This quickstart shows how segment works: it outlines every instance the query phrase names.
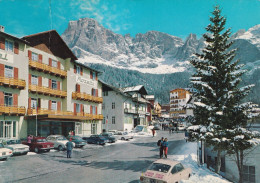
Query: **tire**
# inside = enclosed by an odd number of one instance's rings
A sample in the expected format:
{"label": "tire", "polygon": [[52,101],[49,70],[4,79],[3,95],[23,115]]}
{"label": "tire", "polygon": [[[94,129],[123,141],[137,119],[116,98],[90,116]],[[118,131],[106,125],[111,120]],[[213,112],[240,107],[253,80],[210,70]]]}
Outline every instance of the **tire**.
{"label": "tire", "polygon": [[121,140],[125,140],[124,136],[123,138],[122,136]]}
{"label": "tire", "polygon": [[27,155],[28,152],[24,153],[23,154],[23,155]]}
{"label": "tire", "polygon": [[191,176],[191,174],[189,174],[188,178],[192,177]]}
{"label": "tire", "polygon": [[50,149],[49,149],[47,150],[46,151],[46,152],[50,152]]}
{"label": "tire", "polygon": [[36,146],[34,150],[35,153],[39,153],[39,150]]}
{"label": "tire", "polygon": [[58,149],[59,151],[63,151],[63,147],[60,145],[59,144]]}

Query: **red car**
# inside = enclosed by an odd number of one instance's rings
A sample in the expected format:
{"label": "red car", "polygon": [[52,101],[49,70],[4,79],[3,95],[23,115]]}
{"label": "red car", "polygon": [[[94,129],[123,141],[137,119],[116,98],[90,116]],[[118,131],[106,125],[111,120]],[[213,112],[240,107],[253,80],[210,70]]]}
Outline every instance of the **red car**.
{"label": "red car", "polygon": [[30,151],[33,151],[37,153],[42,152],[49,152],[51,148],[52,149],[54,148],[54,144],[51,142],[46,141],[46,138],[44,137],[33,137],[33,140],[32,138],[31,143],[23,142],[23,144],[28,145],[30,147]]}

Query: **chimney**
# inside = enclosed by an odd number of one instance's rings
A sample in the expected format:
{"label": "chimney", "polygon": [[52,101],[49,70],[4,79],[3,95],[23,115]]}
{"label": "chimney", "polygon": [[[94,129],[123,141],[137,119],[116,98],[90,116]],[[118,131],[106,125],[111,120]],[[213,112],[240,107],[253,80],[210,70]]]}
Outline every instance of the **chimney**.
{"label": "chimney", "polygon": [[0,32],[4,32],[4,28],[6,28],[4,26],[0,25]]}

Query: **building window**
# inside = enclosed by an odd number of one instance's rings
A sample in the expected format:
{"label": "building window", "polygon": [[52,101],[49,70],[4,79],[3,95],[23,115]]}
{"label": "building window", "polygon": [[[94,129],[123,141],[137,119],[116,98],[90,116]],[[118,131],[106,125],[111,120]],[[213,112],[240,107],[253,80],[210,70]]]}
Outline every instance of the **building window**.
{"label": "building window", "polygon": [[31,75],[31,81],[32,85],[38,85],[38,76],[34,75]]}
{"label": "building window", "polygon": [[39,59],[38,58],[38,54],[33,52],[32,53],[32,61],[38,61]]}
{"label": "building window", "polygon": [[82,134],[82,123],[75,123],[75,134],[78,134],[76,135],[81,134]]}
{"label": "building window", "polygon": [[12,106],[13,104],[13,98],[12,93],[4,93],[4,102],[5,106]]}
{"label": "building window", "polygon": [[108,96],[108,91],[104,91],[103,94],[103,96]]}
{"label": "building window", "polygon": [[105,109],[105,104],[103,102],[102,107],[102,109]]}
{"label": "building window", "polygon": [[96,123],[92,123],[91,126],[91,134],[97,134],[97,124]]}
{"label": "building window", "polygon": [[5,65],[5,77],[9,78],[13,78],[13,67]]}
{"label": "building window", "polygon": [[0,138],[15,138],[17,135],[17,125],[16,123],[18,122],[14,121],[0,121]]}
{"label": "building window", "polygon": [[81,70],[80,66],[76,65],[76,74],[80,74],[80,70]]}
{"label": "building window", "polygon": [[115,109],[115,102],[112,102],[112,109]]}
{"label": "building window", "polygon": [[76,112],[79,113],[80,111],[80,104],[76,104]]}
{"label": "building window", "polygon": [[58,68],[57,67],[57,61],[56,61],[52,59],[52,67]]}
{"label": "building window", "polygon": [[93,80],[97,79],[96,78],[96,73],[95,72],[91,73],[93,74]]}
{"label": "building window", "polygon": [[255,166],[248,166],[244,165],[243,168],[243,182],[246,183],[255,183]]}
{"label": "building window", "polygon": [[31,107],[34,109],[36,109],[37,105],[37,99],[33,98],[31,100]]}
{"label": "building window", "polygon": [[96,107],[94,106],[92,106],[92,114],[96,114]]}
{"label": "building window", "polygon": [[57,102],[56,101],[52,101],[51,109],[53,110],[57,110]]}
{"label": "building window", "polygon": [[129,108],[128,107],[127,103],[125,103],[125,109]]}
{"label": "building window", "polygon": [[115,116],[113,116],[112,119],[112,124],[115,124]]}
{"label": "building window", "polygon": [[8,51],[12,51],[13,53],[14,43],[8,40],[5,40],[5,50]]}
{"label": "building window", "polygon": [[103,124],[105,124],[106,121],[104,116],[102,123]]}
{"label": "building window", "polygon": [[57,89],[57,81],[53,80],[52,81],[52,89]]}

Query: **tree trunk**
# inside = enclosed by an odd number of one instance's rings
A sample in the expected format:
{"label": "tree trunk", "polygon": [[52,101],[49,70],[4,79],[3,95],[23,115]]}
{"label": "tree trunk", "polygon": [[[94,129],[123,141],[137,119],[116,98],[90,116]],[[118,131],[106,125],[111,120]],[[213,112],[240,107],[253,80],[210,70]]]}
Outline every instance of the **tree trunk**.
{"label": "tree trunk", "polygon": [[239,177],[239,183],[243,183],[243,158],[244,154],[243,156],[243,150],[240,150],[240,154],[238,154],[236,155],[240,155],[240,161],[239,164],[240,162],[239,166],[240,164]]}
{"label": "tree trunk", "polygon": [[221,150],[218,150],[217,153],[217,160],[216,165],[215,172],[219,174],[221,166]]}

